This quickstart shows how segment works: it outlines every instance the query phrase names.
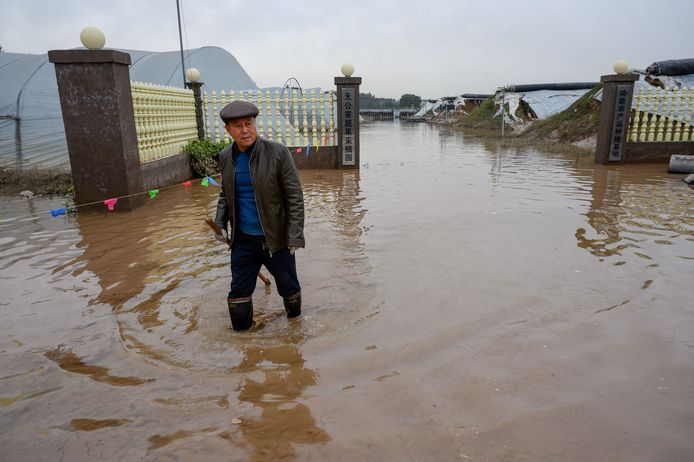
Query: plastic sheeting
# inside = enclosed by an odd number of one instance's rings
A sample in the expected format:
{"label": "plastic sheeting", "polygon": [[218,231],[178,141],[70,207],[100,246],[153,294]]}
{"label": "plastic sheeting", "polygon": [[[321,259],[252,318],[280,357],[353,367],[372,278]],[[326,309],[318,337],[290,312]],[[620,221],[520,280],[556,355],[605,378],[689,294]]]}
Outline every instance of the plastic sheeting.
{"label": "plastic sheeting", "polygon": [[432,100],[427,100],[422,103],[420,109],[413,117],[423,117],[427,114],[433,111],[443,104],[443,100],[430,101]]}
{"label": "plastic sheeting", "polygon": [[504,102],[509,105],[509,111],[508,115],[512,121],[521,122],[521,118],[517,116],[517,109],[520,107],[521,101],[528,105],[538,119],[544,119],[550,116],[565,110],[589,91],[589,89],[575,89],[573,90],[545,90],[520,92],[506,92],[503,94]]}
{"label": "plastic sheeting", "polygon": [[656,76],[648,75],[642,78],[647,78],[650,82],[651,85],[661,87],[667,90],[673,90],[685,88],[690,89],[694,89],[694,74],[689,74],[687,75],[679,75],[675,76],[661,75]]}
{"label": "plastic sheeting", "polygon": [[[21,168],[70,169],[54,66],[48,62],[47,55],[37,55],[10,53],[0,53],[0,167]],[[214,47],[203,47],[186,52],[186,66],[199,68],[204,83],[203,90],[257,90],[256,84],[231,54],[222,48]],[[130,68],[131,80],[182,87],[183,76],[181,71],[180,52],[153,52],[133,50],[120,50],[130,54],[132,63]]]}
{"label": "plastic sheeting", "polygon": [[55,74],[53,65],[47,61],[46,55],[27,55],[11,53],[0,53],[0,166],[24,167],[29,165],[50,168],[65,167],[67,150]]}
{"label": "plastic sheeting", "polygon": [[470,101],[479,102],[493,95],[471,94],[464,94],[456,97],[444,97],[437,100],[427,100],[422,103],[420,109],[413,117],[419,118],[424,117],[430,113],[437,116],[443,112],[442,108],[453,106],[454,110],[456,110]]}

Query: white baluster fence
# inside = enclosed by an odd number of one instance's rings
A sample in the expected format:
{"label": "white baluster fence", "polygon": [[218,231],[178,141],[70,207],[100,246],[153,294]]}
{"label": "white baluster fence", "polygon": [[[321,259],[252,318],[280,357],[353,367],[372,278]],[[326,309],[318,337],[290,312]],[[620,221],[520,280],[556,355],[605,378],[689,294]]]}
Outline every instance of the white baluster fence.
{"label": "white baluster fence", "polygon": [[649,142],[694,141],[694,127],[692,123],[692,117],[694,110],[694,89],[665,90],[660,88],[641,88],[635,91],[629,126],[629,141]]}
{"label": "white baluster fence", "polygon": [[197,132],[195,116],[195,104],[192,90],[171,87],[138,82],[131,82],[133,105],[140,158],[141,162],[147,162],[181,153],[187,142],[197,138]]}
{"label": "white baluster fence", "polygon": [[333,146],[337,145],[335,126],[335,114],[336,98],[334,92],[324,92],[319,89],[301,91],[281,91],[275,90],[203,92],[203,105],[207,139],[217,142],[228,139],[219,116],[220,110],[227,104],[236,100],[247,101],[257,105],[259,112],[256,123],[259,136],[274,141],[280,142],[288,146]]}

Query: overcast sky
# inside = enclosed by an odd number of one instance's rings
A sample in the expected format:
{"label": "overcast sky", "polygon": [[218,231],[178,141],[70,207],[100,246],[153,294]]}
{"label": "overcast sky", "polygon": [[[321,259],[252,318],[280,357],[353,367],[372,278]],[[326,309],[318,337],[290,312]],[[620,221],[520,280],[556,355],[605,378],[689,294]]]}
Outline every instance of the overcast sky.
{"label": "overcast sky", "polygon": [[[428,98],[472,92],[489,93],[500,85],[545,82],[597,81],[602,74],[610,73],[614,62],[621,57],[638,69],[658,60],[694,57],[694,0],[587,0],[571,2],[558,0],[414,1],[345,0],[341,1],[219,0],[181,0],[188,47],[219,46],[231,52],[260,87],[281,86],[288,77],[296,77],[303,87],[331,87],[342,63],[352,62],[356,75],[363,78],[362,90],[383,97],[399,98],[405,92]],[[97,26],[106,33],[106,47],[158,51],[179,50],[176,0],[0,0],[0,43],[6,51],[42,54],[48,50],[78,47],[80,30],[86,26]]]}

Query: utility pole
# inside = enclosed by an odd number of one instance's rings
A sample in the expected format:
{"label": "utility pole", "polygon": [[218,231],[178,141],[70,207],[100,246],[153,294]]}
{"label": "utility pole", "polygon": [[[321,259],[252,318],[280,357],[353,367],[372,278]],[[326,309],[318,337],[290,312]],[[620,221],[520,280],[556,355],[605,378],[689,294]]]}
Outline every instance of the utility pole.
{"label": "utility pole", "polygon": [[183,78],[183,88],[187,88],[186,87],[185,62],[184,61],[183,44],[181,26],[181,22],[180,9],[179,0],[176,0],[177,10],[178,21],[179,37],[180,45],[181,63]]}

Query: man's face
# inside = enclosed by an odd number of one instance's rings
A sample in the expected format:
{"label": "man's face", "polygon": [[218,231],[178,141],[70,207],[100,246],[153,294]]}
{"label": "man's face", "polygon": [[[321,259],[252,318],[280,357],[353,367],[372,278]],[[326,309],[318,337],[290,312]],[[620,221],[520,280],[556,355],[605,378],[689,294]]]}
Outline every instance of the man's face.
{"label": "man's face", "polygon": [[241,152],[245,152],[256,141],[257,135],[255,121],[255,117],[247,117],[230,120],[225,126],[226,131],[230,135],[237,145]]}

